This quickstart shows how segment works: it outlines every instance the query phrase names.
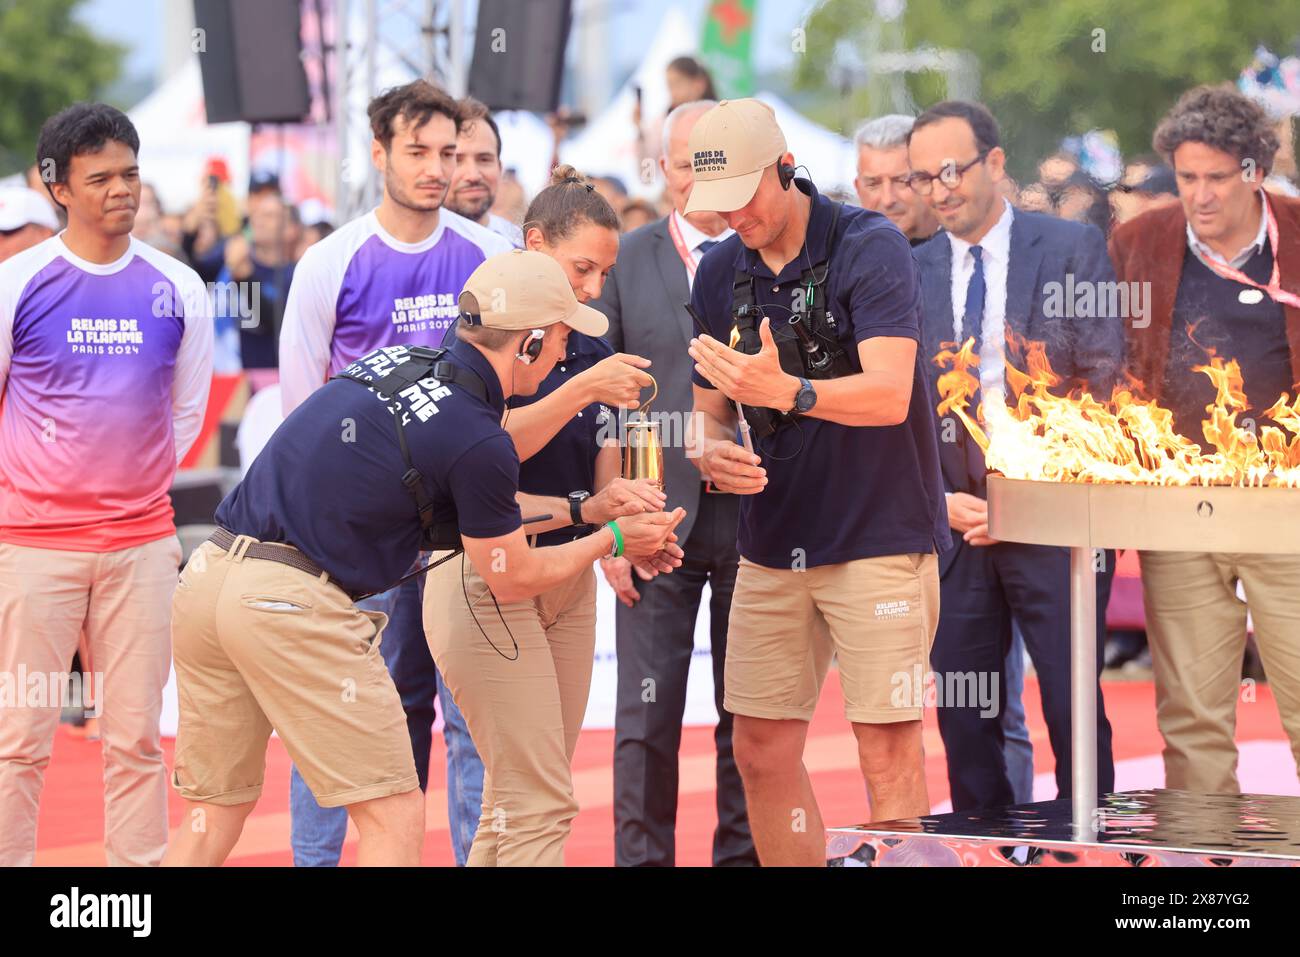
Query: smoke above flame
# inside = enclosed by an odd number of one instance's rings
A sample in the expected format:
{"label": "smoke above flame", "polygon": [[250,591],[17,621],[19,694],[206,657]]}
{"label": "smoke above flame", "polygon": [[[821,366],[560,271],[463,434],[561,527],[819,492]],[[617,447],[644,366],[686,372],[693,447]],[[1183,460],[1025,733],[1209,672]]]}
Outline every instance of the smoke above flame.
{"label": "smoke above flame", "polygon": [[1285,392],[1262,415],[1276,423],[1254,431],[1237,424],[1238,415],[1249,408],[1238,363],[1210,354],[1208,364],[1193,366],[1193,371],[1208,376],[1217,390],[1202,426],[1207,451],[1174,430],[1172,412],[1140,396],[1141,383],[1132,380],[1114,388],[1108,399],[1100,400],[1083,390],[1061,397],[1049,391],[1062,381],[1050,368],[1043,342],[1023,342],[1024,371],[1007,364],[1008,402],[981,403],[973,413],[968,407],[979,386],[973,340],[943,349],[933,360],[943,371],[938,380],[939,417],[955,416],[983,450],[989,468],[1013,479],[1061,482],[1300,487],[1300,389],[1293,401]]}

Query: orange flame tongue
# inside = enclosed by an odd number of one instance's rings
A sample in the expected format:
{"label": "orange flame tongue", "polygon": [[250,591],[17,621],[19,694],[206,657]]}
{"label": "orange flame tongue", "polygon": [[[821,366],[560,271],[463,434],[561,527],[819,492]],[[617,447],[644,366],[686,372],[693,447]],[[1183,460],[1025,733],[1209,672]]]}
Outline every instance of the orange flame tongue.
{"label": "orange flame tongue", "polygon": [[1007,364],[1007,382],[1015,404],[982,403],[972,415],[967,406],[980,387],[973,339],[958,347],[945,348],[933,358],[944,371],[938,379],[939,416],[955,415],[985,453],[988,466],[1010,478],[1070,482],[1125,482],[1164,485],[1220,484],[1300,487],[1300,393],[1293,401],[1285,392],[1263,415],[1277,424],[1255,430],[1238,424],[1238,415],[1249,408],[1238,363],[1211,355],[1208,364],[1192,368],[1208,376],[1217,390],[1202,427],[1205,440],[1215,451],[1209,453],[1174,430],[1172,412],[1136,395],[1142,383],[1117,386],[1105,402],[1078,390],[1065,397],[1050,391],[1062,381],[1052,370],[1042,342],[1013,343],[1026,370]]}
{"label": "orange flame tongue", "polygon": [[[989,441],[984,431],[967,410],[968,403],[979,387],[978,377],[967,370],[978,365],[978,358],[974,353],[974,341],[971,337],[958,350],[946,349],[934,357],[934,361],[942,367],[952,366],[950,370],[939,377],[937,385],[942,400],[937,408],[940,418],[951,412],[957,416],[980,447],[987,455]],[[976,411],[976,416],[981,415],[982,405]]]}

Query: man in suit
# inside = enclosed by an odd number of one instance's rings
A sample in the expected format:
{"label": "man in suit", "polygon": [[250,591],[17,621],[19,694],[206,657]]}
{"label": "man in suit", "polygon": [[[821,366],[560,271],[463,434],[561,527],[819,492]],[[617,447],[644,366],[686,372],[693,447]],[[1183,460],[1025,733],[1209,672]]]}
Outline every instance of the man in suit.
{"label": "man in suit", "polygon": [[[939,224],[928,202],[911,188],[907,140],[914,123],[914,116],[899,114],[890,114],[868,120],[859,127],[853,139],[858,149],[857,174],[854,185],[862,207],[883,212],[908,239],[913,248],[926,243],[939,231]],[[1002,714],[1006,761],[1017,804],[1033,800],[1033,749],[1021,702],[1024,676],[1024,646],[1018,627],[1013,627],[1013,639],[1007,655],[1004,671],[1007,705]]]}
{"label": "man in suit", "polygon": [[608,338],[613,348],[650,358],[659,393],[654,405],[663,438],[666,493],[671,507],[683,506],[688,514],[676,531],[686,556],[676,575],[636,581],[628,562],[617,559],[603,563],[605,574],[620,600],[616,616],[618,668],[615,758],[616,863],[621,866],[673,866],[675,859],[675,825],[678,795],[678,754],[697,614],[705,583],[709,583],[712,663],[715,702],[720,718],[715,730],[717,827],[713,848],[714,865],[756,865],[741,779],[732,754],[732,716],[723,708],[723,670],[731,599],[739,558],[737,550],[738,496],[714,490],[687,459],[684,450],[685,423],[692,407],[691,361],[685,349],[695,332],[685,307],[698,263],[706,251],[731,234],[721,216],[708,212],[684,214],[694,177],[688,139],[695,122],[715,103],[697,100],[674,108],[665,122],[660,165],[674,209],[668,216],[626,235],[601,297],[592,303],[610,318]]}
{"label": "man in suit", "polygon": [[[1150,313],[1129,328],[1129,367],[1149,396],[1171,411],[1176,432],[1200,442],[1205,408],[1216,400],[1214,384],[1191,366],[1207,362],[1207,352],[1238,362],[1249,407],[1240,411],[1239,424],[1274,425],[1262,413],[1284,392],[1294,396],[1300,387],[1300,201],[1266,192],[1263,186],[1280,144],[1260,106],[1230,87],[1198,87],[1186,93],[1155,130],[1154,147],[1174,169],[1180,202],[1153,209],[1123,224],[1112,237],[1111,251],[1121,279],[1150,286]],[[1140,557],[1167,787],[1213,793],[1237,793],[1235,722],[1249,607],[1259,648],[1294,753],[1300,761],[1300,611],[1295,600],[1300,558],[1294,555],[1143,552]],[[1248,602],[1237,599],[1238,583],[1243,584]]]}
{"label": "man in suit", "polygon": [[[1006,162],[995,118],[980,104],[952,101],[936,105],[917,118],[909,138],[911,186],[928,201],[944,230],[916,250],[924,299],[923,343],[933,357],[944,343],[975,338],[983,402],[1001,402],[1009,395],[1004,373],[1008,360],[1016,363],[1017,341],[1042,340],[1064,391],[1080,384],[1108,396],[1122,362],[1125,335],[1119,316],[1063,317],[1044,307],[1053,282],[1081,284],[1115,281],[1102,234],[1097,228],[1013,209],[1000,192]],[[993,714],[990,701],[939,700],[938,718],[945,745],[954,810],[1006,806],[1014,800],[1003,751],[1004,735],[999,717],[1006,705],[1004,663],[1015,617],[1037,672],[1061,797],[1070,793],[1069,554],[1066,548],[998,542],[989,536],[983,454],[956,421],[941,422],[939,446],[951,527],[961,536],[940,558],[941,594],[940,619],[931,660],[940,689],[985,686],[998,697]],[[1113,789],[1112,735],[1098,688],[1098,779],[1101,792]],[[1112,556],[1107,555],[1098,575],[1098,667],[1102,662],[1105,610],[1113,574]],[[932,366],[931,398],[937,404],[937,370]],[[974,674],[973,686],[955,678]]]}

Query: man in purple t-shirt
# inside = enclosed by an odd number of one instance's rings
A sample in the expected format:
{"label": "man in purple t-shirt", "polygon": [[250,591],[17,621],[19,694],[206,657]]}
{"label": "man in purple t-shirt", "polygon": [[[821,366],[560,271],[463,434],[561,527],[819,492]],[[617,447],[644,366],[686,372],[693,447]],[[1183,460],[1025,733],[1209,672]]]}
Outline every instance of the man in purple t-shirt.
{"label": "man in purple t-shirt", "polygon": [[130,236],[140,198],[137,132],[124,114],[104,104],[76,104],[45,122],[37,149],[51,196],[68,212],[68,229],[0,263],[0,867],[34,863],[39,802],[72,656],[78,651],[101,719],[105,765],[105,853],[109,865],[148,866],[160,863],[167,840],[166,774],[158,725],[170,661],[170,604],[181,556],[169,493],[177,465],[200,433],[211,377],[213,331],[207,291],[192,269]]}

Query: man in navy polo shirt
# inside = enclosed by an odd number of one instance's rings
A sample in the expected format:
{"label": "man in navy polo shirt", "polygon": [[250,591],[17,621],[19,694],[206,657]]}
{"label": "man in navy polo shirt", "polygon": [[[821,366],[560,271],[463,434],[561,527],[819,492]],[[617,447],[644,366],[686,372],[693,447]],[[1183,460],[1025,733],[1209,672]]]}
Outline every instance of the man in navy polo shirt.
{"label": "man in navy polo shirt", "polygon": [[[423,841],[423,805],[401,701],[378,652],[386,615],[357,608],[354,598],[386,589],[411,566],[422,545],[425,512],[437,526],[454,522],[466,553],[499,601],[521,601],[565,581],[606,553],[641,557],[666,572],[680,564],[681,551],[670,543],[683,511],[638,514],[614,521],[590,536],[551,548],[528,548],[516,498],[519,464],[513,442],[500,423],[508,397],[534,391],[564,353],[569,327],[597,337],[607,330],[604,315],[578,303],[559,264],[542,253],[516,251],[493,256],[473,271],[458,304],[470,322],[444,359],[452,367],[399,385],[385,379],[418,356],[406,345],[383,346],[347,366],[342,377],[325,384],[286,419],[217,512],[218,532],[194,554],[176,590],[173,639],[180,705],[173,783],[190,805],[186,819],[204,826],[182,826],[163,863],[216,865],[228,856],[261,792],[266,741],[274,728],[322,807],[346,807],[360,833],[359,864],[417,865]],[[539,532],[571,522],[567,501],[526,495],[518,498],[528,512],[549,516],[534,527]]]}
{"label": "man in navy polo shirt", "polygon": [[[283,406],[286,417],[333,374],[377,347],[398,344],[437,346],[456,324],[456,299],[470,273],[489,256],[512,248],[507,240],[446,208],[463,117],[460,104],[441,89],[422,79],[383,92],[369,103],[372,164],[382,177],[383,192],[379,205],[308,249],[294,270],[279,346]],[[428,650],[421,621],[422,581],[417,579],[370,600],[369,606],[390,616],[383,654],[403,701],[421,786],[427,787],[436,698],[440,699],[447,759],[447,808],[453,853],[459,865],[466,861],[480,813],[484,769],[461,713],[443,684]],[[290,799],[291,843],[296,866],[336,866],[341,856],[347,832],[347,814],[321,808],[295,768],[291,774]]]}
{"label": "man in navy polo shirt", "polygon": [[[857,208],[840,208],[795,174],[794,161],[770,108],[755,100],[724,101],[700,119],[689,138],[696,180],[686,209],[719,211],[737,234],[705,254],[693,285],[692,304],[704,327],[689,349],[696,363],[692,447],[703,475],[724,490],[748,496],[742,504],[738,544],[741,560],[732,603],[725,674],[725,707],[735,715],[734,750],[744,783],[754,841],[763,865],[824,864],[824,831],[801,752],[832,653],[836,654],[846,713],[855,733],[874,820],[928,814],[921,731],[921,680],[939,616],[936,552],[949,544],[936,441],[918,353],[921,291],[907,239],[881,214]],[[783,368],[776,342],[791,338],[805,312],[826,314],[813,345],[842,351],[838,376],[815,380]],[[755,430],[754,453],[737,443],[737,405],[795,414],[769,436]],[[728,348],[740,295],[761,312],[761,347],[744,352]]]}

